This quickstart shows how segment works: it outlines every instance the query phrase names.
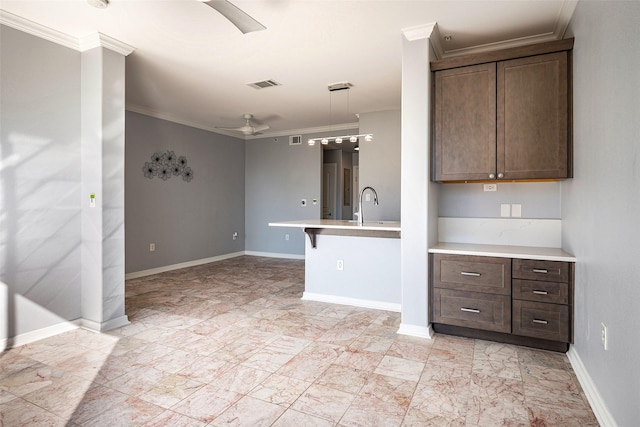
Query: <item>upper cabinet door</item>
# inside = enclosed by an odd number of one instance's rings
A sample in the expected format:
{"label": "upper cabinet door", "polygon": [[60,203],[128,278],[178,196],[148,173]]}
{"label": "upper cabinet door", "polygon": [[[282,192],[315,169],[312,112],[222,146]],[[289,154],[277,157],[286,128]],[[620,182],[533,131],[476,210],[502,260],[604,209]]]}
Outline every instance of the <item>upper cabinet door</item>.
{"label": "upper cabinet door", "polygon": [[569,177],[568,154],[569,137],[568,116],[568,68],[567,51],[497,62],[497,171],[502,179],[561,179]]}
{"label": "upper cabinet door", "polygon": [[433,178],[438,181],[475,180],[495,179],[496,167],[496,63],[486,63],[435,72],[435,92],[434,133],[435,143],[434,147]]}

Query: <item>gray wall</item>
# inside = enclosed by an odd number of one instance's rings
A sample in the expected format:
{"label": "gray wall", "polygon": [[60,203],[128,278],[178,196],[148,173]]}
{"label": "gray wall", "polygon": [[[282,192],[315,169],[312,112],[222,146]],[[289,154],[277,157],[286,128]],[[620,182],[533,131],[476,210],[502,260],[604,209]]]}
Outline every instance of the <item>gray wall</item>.
{"label": "gray wall", "polygon": [[373,133],[373,142],[361,141],[359,155],[359,173],[360,187],[372,186],[377,192],[379,199],[379,205],[375,206],[372,199],[367,203],[363,202],[363,208],[365,215],[365,220],[400,220],[401,200],[401,114],[399,110],[360,114],[360,133]]}
{"label": "gray wall", "polygon": [[[254,139],[246,141],[246,174],[245,199],[246,213],[245,226],[246,234],[245,249],[250,252],[296,255],[304,255],[304,233],[299,228],[290,228],[268,227],[269,222],[306,219],[319,219],[321,214],[321,177],[322,149],[320,143],[310,146],[305,141],[317,135],[304,135],[302,145],[290,146],[287,137]],[[307,199],[307,207],[301,207],[301,199]],[[317,200],[316,204],[311,203],[313,199]],[[289,240],[284,239],[288,233]]]}
{"label": "gray wall", "polygon": [[5,339],[80,317],[81,212],[80,205],[81,160],[80,127],[80,53],[5,26],[1,26],[1,72],[0,125],[1,129],[0,172],[0,314],[0,344]]}
{"label": "gray wall", "polygon": [[[127,112],[125,153],[126,165],[125,223],[126,243],[126,272],[129,273],[244,251],[244,223],[245,219],[244,200],[245,177],[244,148],[243,140],[158,119],[132,112]],[[165,181],[157,177],[150,179],[144,176],[142,168],[155,152],[171,150],[178,156],[185,156],[194,173],[193,181],[187,182],[179,176],[173,176]],[[149,243],[156,243],[156,252],[149,252]],[[234,232],[238,232],[238,239],[234,241],[232,237]]]}
{"label": "gray wall", "polygon": [[439,216],[446,217],[495,218],[500,217],[500,204],[522,204],[522,218],[549,219],[561,219],[561,182],[545,182],[531,183],[497,183],[497,192],[484,192],[482,183],[450,184],[440,184],[438,211]]}
{"label": "gray wall", "polygon": [[[640,415],[640,371],[637,366],[640,355],[638,311],[640,304],[640,223],[639,219],[640,205],[639,189],[640,185],[640,79],[640,2],[598,2],[582,1],[578,4],[569,29],[569,36],[575,36],[574,59],[574,148],[575,178],[562,184],[563,246],[577,256],[575,300],[575,349],[618,426],[637,425]],[[600,322],[608,326],[609,349],[605,351],[600,344]]]}

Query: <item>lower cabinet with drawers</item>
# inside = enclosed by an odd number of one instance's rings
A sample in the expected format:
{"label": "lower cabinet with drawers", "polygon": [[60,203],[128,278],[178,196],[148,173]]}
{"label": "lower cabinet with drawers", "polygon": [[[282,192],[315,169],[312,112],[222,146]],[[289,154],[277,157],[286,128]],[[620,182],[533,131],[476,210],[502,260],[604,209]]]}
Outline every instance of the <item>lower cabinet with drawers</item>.
{"label": "lower cabinet with drawers", "polygon": [[504,342],[556,351],[566,352],[573,339],[572,335],[573,307],[573,284],[574,262],[548,261],[482,256],[461,255],[436,253],[430,254],[431,272],[429,288],[430,300],[430,319],[436,332]]}

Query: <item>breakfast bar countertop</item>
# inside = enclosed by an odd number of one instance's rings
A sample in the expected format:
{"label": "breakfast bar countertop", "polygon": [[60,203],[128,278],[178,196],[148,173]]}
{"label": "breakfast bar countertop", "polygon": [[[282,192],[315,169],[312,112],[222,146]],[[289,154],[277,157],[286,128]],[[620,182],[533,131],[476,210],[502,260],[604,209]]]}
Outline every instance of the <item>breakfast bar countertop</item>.
{"label": "breakfast bar countertop", "polygon": [[401,231],[401,223],[398,221],[369,221],[365,220],[363,225],[359,225],[356,220],[342,220],[320,219],[307,219],[305,220],[299,220],[276,222],[272,222],[268,224],[269,226],[284,227],[312,228],[317,229],[355,230],[382,231]]}

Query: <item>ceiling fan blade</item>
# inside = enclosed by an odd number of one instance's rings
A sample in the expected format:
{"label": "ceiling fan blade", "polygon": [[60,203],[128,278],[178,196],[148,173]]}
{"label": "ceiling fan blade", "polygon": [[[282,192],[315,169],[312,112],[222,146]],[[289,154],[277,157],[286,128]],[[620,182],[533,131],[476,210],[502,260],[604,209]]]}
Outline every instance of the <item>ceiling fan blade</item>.
{"label": "ceiling fan blade", "polygon": [[236,128],[220,127],[216,126],[213,128],[228,131],[234,131],[241,132],[242,130],[242,128]]}
{"label": "ceiling fan blade", "polygon": [[256,125],[253,129],[253,134],[255,134],[269,129],[271,127],[268,125]]}
{"label": "ceiling fan blade", "polygon": [[244,34],[251,32],[260,31],[266,29],[266,27],[233,4],[226,0],[204,0],[203,2],[217,11],[225,17],[239,29]]}

